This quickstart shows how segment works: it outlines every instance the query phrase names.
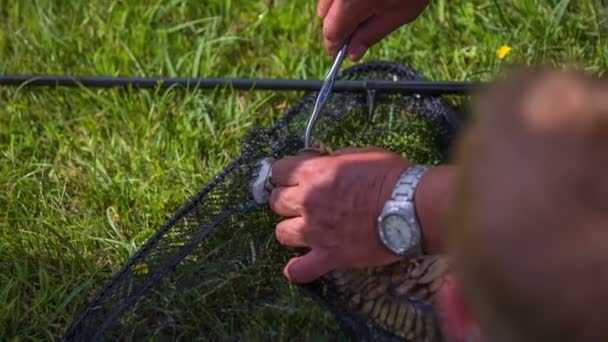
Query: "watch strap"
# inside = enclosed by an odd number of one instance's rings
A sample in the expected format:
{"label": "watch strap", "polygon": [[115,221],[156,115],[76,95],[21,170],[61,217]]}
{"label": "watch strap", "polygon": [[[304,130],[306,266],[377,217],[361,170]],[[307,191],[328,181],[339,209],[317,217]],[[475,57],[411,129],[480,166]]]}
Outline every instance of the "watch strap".
{"label": "watch strap", "polygon": [[[409,226],[413,228],[414,230],[413,234],[419,239],[421,238],[421,226],[418,219],[414,200],[417,187],[424,174],[432,167],[424,165],[413,165],[406,169],[399,177],[390,198],[385,205],[385,209],[391,206],[403,208],[405,216],[404,218],[408,221]],[[415,250],[410,250],[410,254],[414,252],[418,253],[422,253],[420,242],[416,244]]]}
{"label": "watch strap", "polygon": [[400,202],[412,202],[414,199],[415,192],[418,184],[423,176],[431,167],[424,165],[414,165],[405,170],[400,176],[395,186],[390,199],[391,201]]}

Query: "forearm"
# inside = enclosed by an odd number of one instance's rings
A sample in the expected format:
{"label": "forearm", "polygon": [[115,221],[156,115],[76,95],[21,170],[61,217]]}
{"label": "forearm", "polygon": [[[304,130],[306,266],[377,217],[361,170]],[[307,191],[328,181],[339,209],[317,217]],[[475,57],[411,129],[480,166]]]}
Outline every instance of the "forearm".
{"label": "forearm", "polygon": [[448,218],[450,207],[452,203],[452,188],[455,180],[455,176],[457,167],[453,165],[443,165],[432,168],[421,180],[415,195],[415,202],[417,214],[422,230],[423,248],[426,253],[433,254],[440,254],[445,253],[445,243],[447,238]]}

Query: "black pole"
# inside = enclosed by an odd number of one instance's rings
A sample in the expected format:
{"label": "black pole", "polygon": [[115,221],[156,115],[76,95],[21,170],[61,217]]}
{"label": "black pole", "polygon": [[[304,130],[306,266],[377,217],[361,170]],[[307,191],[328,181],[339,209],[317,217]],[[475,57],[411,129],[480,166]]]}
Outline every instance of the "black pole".
{"label": "black pole", "polygon": [[[43,76],[27,75],[0,75],[0,86],[56,86],[75,87],[79,86],[105,88],[118,87],[153,88],[159,87],[166,88],[174,86],[193,87],[208,89],[219,87],[231,87],[235,89],[246,90],[297,90],[312,91],[321,89],[322,81],[316,80],[229,78],[192,78],[130,77],[90,76],[57,76],[47,75]],[[399,81],[377,80],[338,80],[334,86],[334,91],[370,91],[416,93],[423,95],[466,94],[477,88],[482,83],[464,82],[432,81],[413,81],[407,80]]]}

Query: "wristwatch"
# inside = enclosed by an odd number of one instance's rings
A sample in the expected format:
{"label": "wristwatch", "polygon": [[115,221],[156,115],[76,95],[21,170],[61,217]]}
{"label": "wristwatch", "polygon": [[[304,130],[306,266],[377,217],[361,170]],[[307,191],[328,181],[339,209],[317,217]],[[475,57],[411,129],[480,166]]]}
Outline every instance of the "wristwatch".
{"label": "wristwatch", "polygon": [[400,176],[397,182],[390,198],[385,204],[381,213],[378,218],[379,237],[383,244],[392,252],[401,256],[414,256],[422,253],[421,234],[421,230],[415,207],[414,198],[415,192],[420,180],[431,167],[422,165],[414,165],[405,170]]}

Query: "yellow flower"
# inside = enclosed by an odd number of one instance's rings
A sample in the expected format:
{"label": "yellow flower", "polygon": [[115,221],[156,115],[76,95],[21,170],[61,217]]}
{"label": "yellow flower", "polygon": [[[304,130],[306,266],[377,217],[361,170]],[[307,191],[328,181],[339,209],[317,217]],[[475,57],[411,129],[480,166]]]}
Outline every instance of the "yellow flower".
{"label": "yellow flower", "polygon": [[511,52],[512,48],[509,46],[505,44],[504,43],[496,52],[497,59],[498,58],[502,60],[503,59]]}
{"label": "yellow flower", "polygon": [[132,266],[133,271],[134,270],[137,275],[144,275],[148,273],[148,265],[145,263],[139,263]]}

